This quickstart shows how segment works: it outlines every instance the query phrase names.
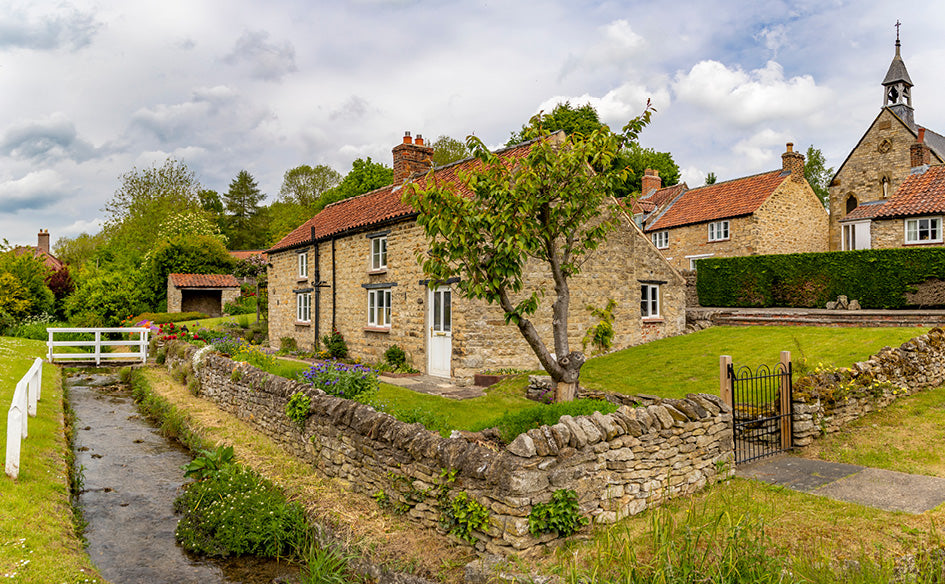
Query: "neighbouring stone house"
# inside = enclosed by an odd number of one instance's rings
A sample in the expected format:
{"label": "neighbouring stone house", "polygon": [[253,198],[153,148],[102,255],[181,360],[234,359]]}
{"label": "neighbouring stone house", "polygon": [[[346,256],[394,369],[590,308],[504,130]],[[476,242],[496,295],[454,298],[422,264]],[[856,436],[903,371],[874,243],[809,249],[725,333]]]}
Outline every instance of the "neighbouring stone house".
{"label": "neighbouring stone house", "polygon": [[172,313],[179,312],[200,312],[213,317],[223,316],[223,308],[226,303],[236,301],[240,293],[240,284],[233,275],[225,274],[183,274],[173,273],[168,275],[167,302],[167,311]]}
{"label": "neighbouring stone house", "polygon": [[873,221],[881,207],[887,209],[882,213],[896,213],[885,218],[902,217],[899,203],[887,207],[886,202],[896,193],[917,167],[945,162],[945,137],[915,123],[912,101],[912,82],[900,53],[901,44],[897,34],[894,57],[883,80],[884,100],[882,109],[856,145],[838,169],[829,186],[830,228],[830,250],[868,249],[874,247],[900,247],[913,244],[925,244],[930,241],[912,233],[937,231],[941,244],[941,219],[936,216],[924,217],[914,214],[906,220],[915,229],[911,232],[899,219],[896,223]]}
{"label": "neighbouring stone house", "polygon": [[691,189],[684,184],[660,188],[660,177],[653,171],[647,170],[643,178],[643,193],[633,207],[635,215],[654,244],[674,267],[681,270],[695,269],[696,261],[701,258],[826,251],[828,218],[826,210],[804,177],[804,155],[793,151],[793,144],[788,142],[781,169]]}
{"label": "neighbouring stone house", "polygon": [[[515,326],[507,325],[499,308],[455,295],[452,280],[431,287],[417,260],[428,248],[426,236],[416,221],[417,211],[401,202],[405,183],[423,176],[432,166],[432,151],[418,134],[415,141],[408,135],[393,150],[394,184],[328,206],[269,249],[269,341],[277,346],[282,338],[294,338],[299,347],[310,348],[323,335],[336,328],[344,336],[352,356],[371,362],[382,361],[384,350],[396,344],[407,352],[413,366],[425,373],[465,382],[483,370],[506,368],[537,368],[539,363]],[[620,348],[684,332],[685,320],[684,282],[626,214],[620,212],[619,226],[584,266],[582,273],[571,281],[571,311],[568,333],[572,347],[579,347],[586,330],[600,321],[585,307],[604,307],[610,298],[616,300],[614,348]],[[434,169],[433,179],[465,190],[456,173],[480,163],[473,158]],[[551,347],[550,301],[548,297],[533,321]],[[530,147],[528,143],[504,149],[499,155],[510,161],[525,155]],[[553,293],[549,275],[536,265],[529,272],[528,279],[548,279],[549,295]]]}

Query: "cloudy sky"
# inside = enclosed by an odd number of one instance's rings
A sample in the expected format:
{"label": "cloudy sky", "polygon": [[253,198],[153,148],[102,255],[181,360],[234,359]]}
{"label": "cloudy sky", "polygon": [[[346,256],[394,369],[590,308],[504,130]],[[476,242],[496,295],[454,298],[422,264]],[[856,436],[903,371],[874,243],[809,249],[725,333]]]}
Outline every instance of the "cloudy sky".
{"label": "cloudy sky", "polygon": [[344,175],[355,158],[368,156],[390,165],[391,150],[407,130],[427,137],[476,135],[497,146],[533,114],[565,99],[593,104],[606,122],[618,129],[650,99],[659,111],[640,139],[644,146],[671,152],[689,185],[701,184],[710,170],[723,180],[779,167],[785,142],[822,148],[830,166],[838,166],[882,106],[881,82],[894,52],[895,21],[902,20],[902,53],[914,83],[915,121],[945,134],[945,78],[940,74],[945,48],[941,40],[945,3],[811,0],[546,1],[336,0],[165,0],[159,3],[118,0],[0,0],[0,240],[34,245],[39,228],[49,229],[53,239],[97,232],[105,215],[102,210],[125,172],[161,163],[170,155],[186,162],[204,186],[223,193],[241,168],[251,172],[271,201],[278,192],[284,171],[300,164],[329,164]]}

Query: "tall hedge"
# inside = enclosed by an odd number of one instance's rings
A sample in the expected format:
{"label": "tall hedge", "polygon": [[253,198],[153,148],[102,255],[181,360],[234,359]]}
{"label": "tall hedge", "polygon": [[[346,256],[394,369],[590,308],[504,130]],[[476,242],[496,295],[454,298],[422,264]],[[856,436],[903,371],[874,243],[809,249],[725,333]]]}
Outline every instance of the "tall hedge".
{"label": "tall hedge", "polygon": [[790,307],[823,308],[826,303],[842,295],[858,300],[863,308],[902,308],[906,306],[905,293],[915,291],[917,285],[929,279],[945,279],[945,247],[929,248],[862,250],[855,251],[768,255],[727,258],[710,258],[699,260],[697,286],[700,304],[704,306],[733,307]]}

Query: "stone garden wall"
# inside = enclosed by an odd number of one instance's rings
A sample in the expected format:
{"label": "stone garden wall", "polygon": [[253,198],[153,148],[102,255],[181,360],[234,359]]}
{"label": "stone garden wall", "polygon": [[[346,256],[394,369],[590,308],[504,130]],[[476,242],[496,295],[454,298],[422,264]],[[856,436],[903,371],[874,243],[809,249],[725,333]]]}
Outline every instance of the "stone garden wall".
{"label": "stone garden wall", "polygon": [[[308,463],[321,475],[342,480],[350,490],[374,496],[428,527],[437,528],[441,516],[437,497],[445,469],[455,471],[455,480],[449,484],[451,498],[463,492],[489,509],[489,530],[475,533],[477,551],[492,553],[524,552],[556,538],[555,533],[533,538],[528,529],[528,514],[534,504],[548,502],[556,489],[574,489],[584,515],[604,524],[657,505],[666,499],[691,493],[732,474],[733,468],[732,411],[715,396],[693,395],[681,400],[650,400],[647,405],[624,405],[614,414],[562,418],[556,425],[528,431],[503,448],[462,438],[443,438],[417,424],[406,424],[363,404],[326,395],[310,386],[278,377],[212,353],[195,369],[200,383],[199,394],[244,420]],[[301,391],[311,397],[311,414],[301,429],[285,415],[285,406],[291,396]],[[169,347],[166,367],[192,367],[195,348],[177,342]]]}
{"label": "stone garden wall", "polygon": [[793,427],[794,446],[805,446],[821,435],[836,432],[850,422],[868,413],[885,407],[898,398],[945,383],[945,330],[935,327],[930,332],[907,341],[897,348],[886,347],[866,361],[856,363],[849,369],[816,372],[794,380]]}

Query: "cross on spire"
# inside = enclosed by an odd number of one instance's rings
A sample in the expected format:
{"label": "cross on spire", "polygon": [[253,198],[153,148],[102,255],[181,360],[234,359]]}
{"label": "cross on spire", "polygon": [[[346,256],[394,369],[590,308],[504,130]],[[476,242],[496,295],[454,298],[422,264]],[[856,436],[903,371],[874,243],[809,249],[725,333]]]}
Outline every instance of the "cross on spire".
{"label": "cross on spire", "polygon": [[897,30],[897,44],[899,41],[899,34],[901,23],[898,19],[895,25],[895,26]]}

